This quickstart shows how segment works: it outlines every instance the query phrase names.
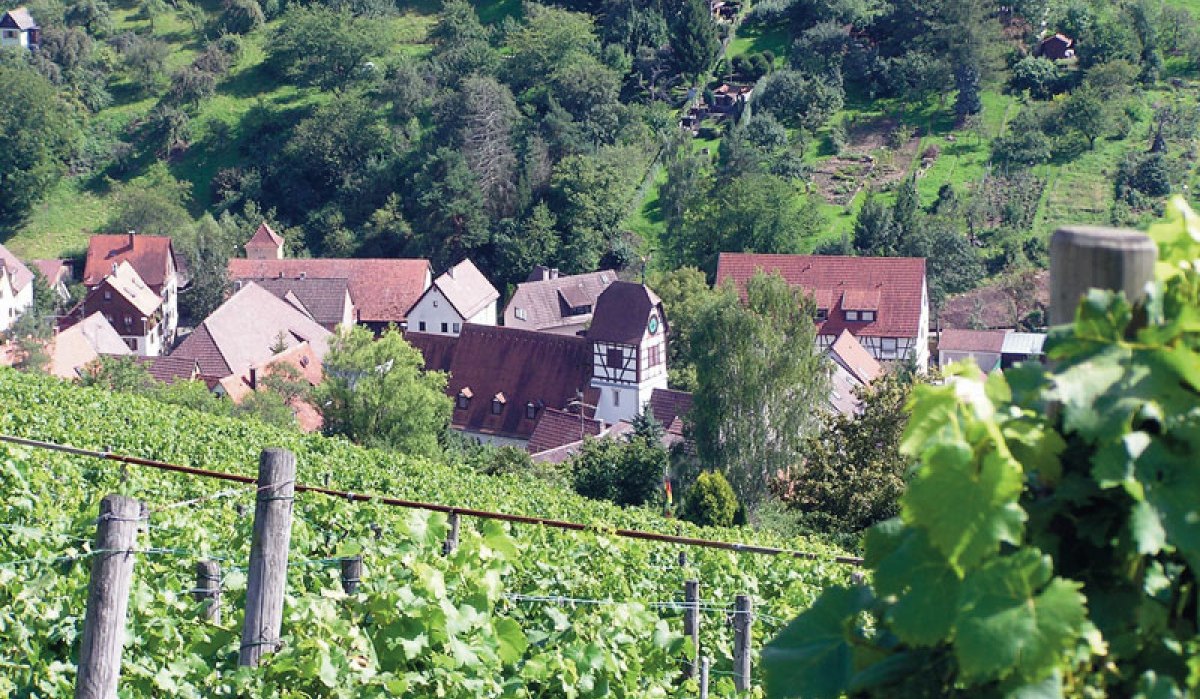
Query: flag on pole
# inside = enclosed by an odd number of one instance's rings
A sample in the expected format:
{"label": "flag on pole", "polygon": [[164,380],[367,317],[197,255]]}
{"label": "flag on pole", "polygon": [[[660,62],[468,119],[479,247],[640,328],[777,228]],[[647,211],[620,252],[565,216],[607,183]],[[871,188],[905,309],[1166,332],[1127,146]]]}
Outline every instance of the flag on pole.
{"label": "flag on pole", "polygon": [[664,475],[665,503],[665,516],[670,517],[672,516],[672,509],[673,501],[671,484],[669,476]]}

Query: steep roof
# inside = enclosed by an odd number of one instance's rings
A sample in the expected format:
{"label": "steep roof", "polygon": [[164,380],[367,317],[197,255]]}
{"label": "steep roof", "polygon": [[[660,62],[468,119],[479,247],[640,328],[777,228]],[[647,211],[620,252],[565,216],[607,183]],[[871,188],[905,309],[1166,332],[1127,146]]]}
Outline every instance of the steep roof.
{"label": "steep roof", "polygon": [[830,387],[829,404],[839,413],[846,416],[853,416],[861,410],[861,401],[855,393],[863,384],[840,364],[836,363],[830,376]]}
{"label": "steep roof", "polygon": [[851,374],[858,381],[863,384],[870,384],[883,373],[883,367],[854,337],[848,330],[843,330],[827,351],[829,357]]}
{"label": "steep roof", "polygon": [[938,351],[946,351],[1001,353],[1007,331],[1003,330],[975,330],[947,329],[942,331],[938,343]]}
{"label": "steep roof", "polygon": [[306,314],[253,283],[248,283],[212,313],[170,356],[195,359],[205,377],[219,379],[234,374],[242,374],[250,368],[268,360],[273,356],[272,348],[282,339],[288,348],[307,341],[318,358],[323,358],[328,349],[328,339],[332,334]]}
{"label": "steep roof", "polygon": [[270,278],[300,278],[343,279],[347,280],[351,295],[358,310],[360,322],[404,322],[408,311],[425,290],[431,267],[427,259],[325,259],[275,259],[265,260],[231,259],[228,266],[230,278],[236,280],[248,280]]}
{"label": "steep roof", "polygon": [[22,6],[8,11],[4,14],[4,18],[10,18],[12,22],[13,26],[24,31],[39,28],[32,16],[26,7]]}
{"label": "steep roof", "polygon": [[495,300],[499,298],[499,293],[477,267],[469,259],[465,259],[449,269],[437,278],[433,283],[464,319],[469,319]]}
{"label": "steep roof", "polygon": [[597,301],[587,336],[588,340],[626,344],[638,344],[646,332],[647,319],[652,311],[657,310],[661,313],[662,302],[647,286],[630,282],[616,281],[606,288]]}
{"label": "steep roof", "polygon": [[260,224],[255,233],[245,244],[245,248],[268,248],[273,250],[284,246],[284,239],[280,236],[264,221]]}
{"label": "steep roof", "polygon": [[96,312],[57,334],[53,341],[50,353],[50,372],[57,376],[72,379],[78,378],[78,370],[102,354],[124,356],[132,353],[122,338],[101,313]]}
{"label": "steep roof", "polygon": [[[240,403],[251,393],[261,386],[261,381],[286,364],[296,370],[298,379],[304,381],[310,386],[317,386],[323,379],[323,365],[312,345],[307,342],[302,342],[252,367],[255,371],[258,387],[251,387],[250,367],[240,374],[227,376],[218,382],[229,398],[235,403]],[[323,423],[323,417],[312,403],[296,398],[288,402],[302,431],[311,432],[320,428]]]}
{"label": "steep roof", "polygon": [[121,261],[102,281],[123,297],[139,311],[142,315],[147,317],[152,316],[162,303],[161,297],[150,289],[128,261]]}
{"label": "steep roof", "polygon": [[181,356],[135,356],[134,358],[150,375],[155,380],[166,384],[170,384],[180,381],[192,380],[200,373],[198,363],[195,359]]}
{"label": "steep roof", "polygon": [[299,304],[300,308],[322,325],[334,325],[342,322],[344,317],[346,297],[349,292],[348,280],[341,278],[330,279],[314,278],[269,278],[240,281],[251,281],[279,298],[295,305]]}
{"label": "steep roof", "polygon": [[[123,262],[128,262],[148,286],[158,289],[165,283],[171,262],[175,254],[170,237],[127,233],[116,235],[92,235],[89,241],[82,283],[89,287],[99,284],[102,279],[112,273],[113,266]],[[176,270],[181,269],[176,259]]]}
{"label": "steep roof", "polygon": [[[532,403],[539,408],[565,408],[583,390],[585,403],[595,404],[594,391],[588,388],[591,367],[589,343],[583,338],[467,323],[457,338],[432,339],[428,334],[411,332],[405,337],[426,355],[426,369],[449,369],[450,375],[447,392],[453,398],[467,388],[471,395],[466,410],[454,408],[452,420],[455,427],[488,434],[528,439],[538,420],[526,418],[526,405]],[[492,399],[502,395],[503,407],[498,415],[492,413]]]}
{"label": "steep roof", "polygon": [[71,276],[71,267],[69,261],[62,259],[42,259],[40,260],[32,260],[31,264],[38,269],[45,278],[51,287],[60,282],[67,282]]}
{"label": "steep roof", "polygon": [[573,413],[551,408],[547,408],[541,412],[527,445],[527,451],[532,454],[536,454],[567,445],[580,442],[586,436],[596,436],[601,434],[605,428],[603,422],[596,419],[583,416],[577,412]]}
{"label": "steep roof", "polygon": [[595,272],[520,283],[505,308],[503,314],[505,326],[529,330],[538,330],[560,326],[582,324],[590,320],[591,314],[567,315],[570,306],[593,306],[603,290],[618,279],[614,270],[602,270]]}
{"label": "steep roof", "polygon": [[659,422],[668,433],[677,436],[682,436],[683,421],[692,406],[693,396],[690,392],[657,388],[652,391],[649,404],[651,412],[657,422]]}
{"label": "steep roof", "polygon": [[0,266],[6,270],[11,277],[14,291],[19,291],[25,288],[33,279],[33,274],[25,264],[4,246],[0,243]]}
{"label": "steep roof", "polygon": [[[857,336],[914,337],[918,336],[923,305],[925,278],[925,260],[921,258],[784,255],[744,253],[721,253],[718,263],[717,284],[732,282],[744,299],[748,282],[758,270],[769,274],[778,272],[790,286],[803,288],[815,297],[819,308],[829,311],[827,320],[818,322],[818,334],[835,336],[848,329]],[[851,306],[873,303],[878,293],[876,320],[867,322],[845,320],[844,312],[848,294]]]}

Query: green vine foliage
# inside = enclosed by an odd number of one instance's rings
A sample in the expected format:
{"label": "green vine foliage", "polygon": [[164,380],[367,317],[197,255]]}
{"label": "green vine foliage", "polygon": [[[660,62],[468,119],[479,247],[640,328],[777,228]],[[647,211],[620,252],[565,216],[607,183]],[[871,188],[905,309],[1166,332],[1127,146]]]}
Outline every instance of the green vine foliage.
{"label": "green vine foliage", "polygon": [[1158,272],[1145,301],[1133,307],[1123,295],[1094,290],[1080,303],[1074,324],[1053,329],[1047,345],[1050,366],[1027,364],[985,378],[974,368],[960,372],[944,385],[917,388],[901,450],[917,462],[898,517],[870,528],[864,542],[871,583],[830,589],[776,637],[764,652],[770,697],[908,696],[1033,697],[1185,697],[1200,691],[1200,650],[1197,575],[1200,570],[1200,220],[1180,199],[1150,232],[1161,250]]}

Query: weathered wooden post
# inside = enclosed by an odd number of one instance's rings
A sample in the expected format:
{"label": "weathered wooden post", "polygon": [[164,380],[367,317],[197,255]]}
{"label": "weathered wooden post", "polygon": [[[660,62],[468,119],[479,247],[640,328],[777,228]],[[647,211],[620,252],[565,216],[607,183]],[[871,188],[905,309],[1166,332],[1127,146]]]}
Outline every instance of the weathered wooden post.
{"label": "weathered wooden post", "polygon": [[221,616],[220,609],[220,589],[221,575],[219,562],[212,560],[205,560],[196,562],[196,583],[193,592],[196,601],[203,603],[202,618],[211,624],[219,625]]}
{"label": "weathered wooden post", "polygon": [[682,568],[686,567],[688,562],[687,555],[685,551],[681,551],[678,555],[678,566]]}
{"label": "weathered wooden post", "polygon": [[344,591],[348,594],[355,594],[361,581],[362,567],[362,555],[340,559],[341,575],[341,581]]}
{"label": "weathered wooden post", "polygon": [[[699,658],[700,646],[699,580],[684,580],[684,594],[685,600],[683,624],[683,635],[691,639],[698,659]],[[683,676],[686,680],[696,676],[697,661],[690,661],[685,663]]]}
{"label": "weathered wooden post", "polygon": [[1053,326],[1072,322],[1080,300],[1089,289],[1096,288],[1123,292],[1132,303],[1144,298],[1146,283],[1154,279],[1154,266],[1157,259],[1157,246],[1146,234],[1131,230],[1094,227],[1063,227],[1054,232],[1051,243],[1050,297],[1049,322]]}
{"label": "weathered wooden post", "polygon": [[451,512],[448,518],[449,530],[443,545],[443,555],[449,555],[457,549],[459,543],[460,529],[460,515],[456,512]]}
{"label": "weathered wooden post", "polygon": [[710,658],[706,656],[701,659],[699,681],[700,699],[708,699],[709,695],[709,686]]}
{"label": "weathered wooden post", "polygon": [[116,698],[132,573],[136,554],[134,549],[142,508],[138,500],[121,495],[111,494],[101,500],[88,595],[75,691],[75,699],[111,699]]}
{"label": "weathered wooden post", "polygon": [[735,605],[734,632],[734,679],[735,689],[739,691],[748,691],[751,686],[751,665],[752,599],[747,595],[737,595]]}
{"label": "weathered wooden post", "polygon": [[864,573],[858,570],[856,570],[851,573],[851,580],[852,584],[857,585],[861,585],[864,581]]}
{"label": "weathered wooden post", "polygon": [[238,665],[255,666],[263,654],[276,650],[279,644],[287,569],[287,563],[294,495],[296,460],[292,453],[283,449],[266,449],[260,456],[257,497],[247,584],[246,609]]}

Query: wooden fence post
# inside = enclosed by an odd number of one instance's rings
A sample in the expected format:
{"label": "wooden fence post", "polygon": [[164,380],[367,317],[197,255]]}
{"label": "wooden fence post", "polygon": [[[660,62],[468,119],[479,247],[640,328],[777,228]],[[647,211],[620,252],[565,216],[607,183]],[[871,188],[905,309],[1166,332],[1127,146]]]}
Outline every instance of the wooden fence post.
{"label": "wooden fence post", "polygon": [[706,656],[701,659],[700,665],[699,686],[700,691],[699,695],[700,699],[708,699],[709,695],[709,684],[710,662],[710,658]]}
{"label": "wooden fence post", "polygon": [[111,699],[116,698],[132,573],[136,554],[134,550],[142,510],[140,501],[125,496],[110,494],[101,500],[91,573],[75,691],[75,699]]}
{"label": "wooden fence post", "polygon": [[[699,658],[700,650],[700,643],[699,584],[699,580],[684,580],[684,592],[685,602],[683,624],[683,632],[685,637],[691,638],[696,654],[696,658]],[[697,661],[690,661],[685,663],[683,676],[686,680],[696,676]]]}
{"label": "wooden fence post", "polygon": [[449,555],[457,549],[459,543],[460,527],[460,515],[456,512],[451,512],[448,517],[449,529],[448,533],[443,545],[443,555]]}
{"label": "wooden fence post", "polygon": [[262,655],[277,649],[281,629],[294,494],[296,460],[292,453],[283,449],[266,449],[260,456],[257,497],[248,575],[245,617],[239,655],[239,666],[256,666]]}
{"label": "wooden fence post", "polygon": [[355,594],[361,581],[362,567],[362,555],[340,559],[341,575],[341,581],[344,591],[348,594]]}
{"label": "wooden fence post", "polygon": [[735,606],[734,631],[734,679],[735,689],[739,691],[748,691],[751,686],[752,599],[746,595],[737,595]]}
{"label": "wooden fence post", "polygon": [[687,553],[682,550],[678,555],[678,566],[682,568],[686,567],[688,562]]}
{"label": "wooden fence post", "polygon": [[1094,227],[1063,227],[1055,231],[1051,240],[1050,299],[1049,322],[1052,326],[1073,322],[1080,299],[1092,288],[1120,291],[1133,303],[1144,297],[1146,283],[1154,278],[1154,266],[1157,259],[1157,246],[1146,234],[1130,230]]}
{"label": "wooden fence post", "polygon": [[193,594],[197,601],[204,603],[202,617],[206,621],[215,625],[219,625],[221,616],[220,607],[220,589],[221,575],[219,562],[212,560],[204,560],[196,562],[196,582]]}

